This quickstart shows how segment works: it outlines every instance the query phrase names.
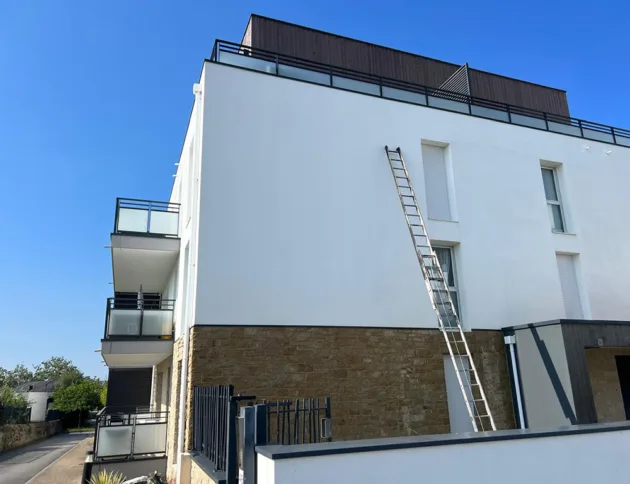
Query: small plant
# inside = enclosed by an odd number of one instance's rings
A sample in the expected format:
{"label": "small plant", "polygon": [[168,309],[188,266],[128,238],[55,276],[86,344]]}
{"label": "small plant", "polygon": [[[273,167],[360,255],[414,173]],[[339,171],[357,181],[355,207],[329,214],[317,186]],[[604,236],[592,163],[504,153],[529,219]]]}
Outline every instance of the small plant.
{"label": "small plant", "polygon": [[90,484],[122,484],[124,480],[124,476],[121,473],[102,471],[97,474],[92,476],[90,480]]}

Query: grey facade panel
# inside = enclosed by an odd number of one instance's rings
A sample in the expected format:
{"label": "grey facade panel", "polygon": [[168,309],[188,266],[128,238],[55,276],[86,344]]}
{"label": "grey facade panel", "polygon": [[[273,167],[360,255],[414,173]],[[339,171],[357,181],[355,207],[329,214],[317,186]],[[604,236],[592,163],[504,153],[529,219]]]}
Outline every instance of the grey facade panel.
{"label": "grey facade panel", "polygon": [[521,329],[515,331],[519,367],[525,410],[527,417],[528,428],[544,428],[557,427],[576,423],[571,382],[565,352],[562,330],[560,326],[533,327]]}

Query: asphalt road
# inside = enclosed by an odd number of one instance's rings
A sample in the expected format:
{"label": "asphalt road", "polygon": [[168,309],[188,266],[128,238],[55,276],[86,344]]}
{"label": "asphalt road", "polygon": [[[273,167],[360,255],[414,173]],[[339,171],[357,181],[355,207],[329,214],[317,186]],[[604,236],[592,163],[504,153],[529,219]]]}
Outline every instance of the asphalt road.
{"label": "asphalt road", "polygon": [[51,438],[16,450],[0,453],[0,484],[24,484],[41,471],[62,456],[78,443],[86,438],[87,434],[81,433],[75,434],[62,434]]}

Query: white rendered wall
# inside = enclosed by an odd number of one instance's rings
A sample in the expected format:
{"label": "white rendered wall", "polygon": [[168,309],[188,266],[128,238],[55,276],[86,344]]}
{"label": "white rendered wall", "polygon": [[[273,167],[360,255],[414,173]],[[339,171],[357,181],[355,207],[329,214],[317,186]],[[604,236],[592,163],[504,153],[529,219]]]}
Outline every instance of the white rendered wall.
{"label": "white rendered wall", "polygon": [[[565,317],[555,252],[580,253],[578,273],[593,319],[630,319],[630,249],[630,230],[623,213],[630,204],[630,149],[293,81],[216,64],[205,63],[202,190],[196,324],[340,325],[353,326],[437,327],[384,153],[384,145],[402,148],[422,209],[426,213],[421,142],[447,143],[451,211],[455,222],[428,221],[428,230],[435,242],[454,245],[462,311],[465,327],[489,329]],[[571,235],[551,233],[540,170],[541,161],[560,164],[559,181]]]}
{"label": "white rendered wall", "polygon": [[28,401],[28,405],[31,409],[31,422],[42,422],[46,420],[47,406],[47,401],[51,394],[46,392],[29,392],[23,394]]}
{"label": "white rendered wall", "polygon": [[630,444],[630,430],[612,432],[452,445],[371,452],[271,460],[259,454],[257,467],[265,472],[259,472],[257,484],[319,484],[324,483],[365,484],[397,483],[490,484],[557,484],[561,483],[582,484],[627,482],[627,449]]}

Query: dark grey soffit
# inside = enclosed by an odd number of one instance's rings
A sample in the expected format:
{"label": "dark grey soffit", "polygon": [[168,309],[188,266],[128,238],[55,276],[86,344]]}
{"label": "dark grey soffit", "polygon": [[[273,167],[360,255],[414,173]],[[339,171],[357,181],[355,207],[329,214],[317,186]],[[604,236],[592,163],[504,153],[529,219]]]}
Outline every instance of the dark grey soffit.
{"label": "dark grey soffit", "polygon": [[551,320],[514,326],[509,326],[501,328],[505,332],[509,332],[517,330],[527,329],[533,327],[538,327],[562,324],[594,325],[608,324],[609,325],[630,325],[630,321],[626,320],[594,320],[572,319],[554,319],[556,320]]}
{"label": "dark grey soffit", "polygon": [[257,453],[274,460],[307,457],[366,452],[373,452],[414,448],[461,444],[484,443],[513,440],[565,436],[626,430],[630,430],[630,422],[614,422],[616,423],[580,425],[550,429],[524,430],[509,430],[489,432],[433,435],[393,438],[373,439],[297,445],[275,445],[261,446],[256,448]]}

